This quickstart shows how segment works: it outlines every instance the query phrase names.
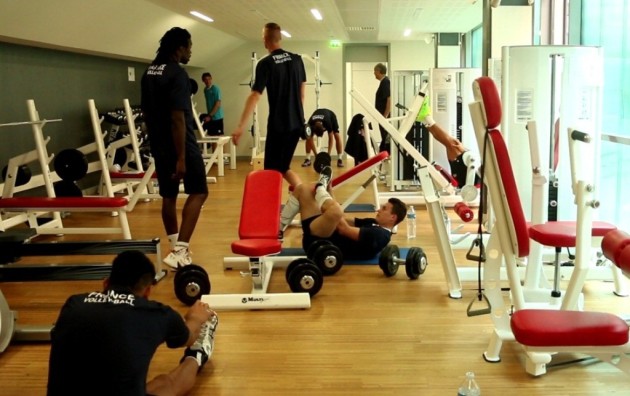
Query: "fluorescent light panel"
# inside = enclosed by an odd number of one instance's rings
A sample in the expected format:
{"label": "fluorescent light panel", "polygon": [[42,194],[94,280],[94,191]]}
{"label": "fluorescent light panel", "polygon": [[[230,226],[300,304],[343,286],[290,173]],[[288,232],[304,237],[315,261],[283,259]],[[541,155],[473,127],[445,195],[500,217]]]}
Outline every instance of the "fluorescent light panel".
{"label": "fluorescent light panel", "polygon": [[211,18],[197,11],[191,11],[190,14],[208,22],[213,22],[215,21]]}
{"label": "fluorescent light panel", "polygon": [[286,37],[289,38],[293,37],[291,35],[291,34],[284,30],[281,30],[281,34]]}
{"label": "fluorescent light panel", "polygon": [[411,34],[411,29],[405,29],[403,33],[404,37],[409,37]]}
{"label": "fluorescent light panel", "polygon": [[320,12],[316,9],[312,9],[310,10],[312,14],[316,20],[323,20],[323,18]]}

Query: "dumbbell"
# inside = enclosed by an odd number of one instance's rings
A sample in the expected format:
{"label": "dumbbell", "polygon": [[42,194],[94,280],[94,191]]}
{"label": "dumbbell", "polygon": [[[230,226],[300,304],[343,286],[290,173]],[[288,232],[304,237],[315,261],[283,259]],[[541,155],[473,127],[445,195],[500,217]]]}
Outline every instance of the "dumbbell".
{"label": "dumbbell", "polygon": [[340,270],[343,265],[343,255],[340,249],[328,240],[317,240],[308,247],[307,253],[307,257],[317,265],[325,276],[334,274]]}
{"label": "dumbbell", "polygon": [[407,276],[413,280],[418,279],[419,276],[425,272],[428,263],[426,255],[422,249],[417,247],[410,248],[406,258],[402,259],[400,256],[400,251],[397,245],[390,244],[383,249],[379,256],[379,266],[385,275],[388,277],[394,276],[397,272],[400,264],[404,263]]}
{"label": "dumbbell", "polygon": [[202,295],[210,294],[211,289],[211,285],[209,277],[205,269],[198,265],[193,264],[189,264],[177,270],[174,280],[174,291],[177,298],[186,305],[190,306],[200,299]]}
{"label": "dumbbell", "polygon": [[313,165],[314,170],[318,173],[321,173],[322,169],[327,166],[330,166],[332,162],[332,159],[330,155],[326,152],[319,152],[315,157],[315,159]]}
{"label": "dumbbell", "polygon": [[307,258],[300,258],[291,262],[287,268],[285,274],[286,279],[292,291],[296,293],[306,292],[312,297],[318,293],[323,285],[323,274],[320,268],[309,259]]}

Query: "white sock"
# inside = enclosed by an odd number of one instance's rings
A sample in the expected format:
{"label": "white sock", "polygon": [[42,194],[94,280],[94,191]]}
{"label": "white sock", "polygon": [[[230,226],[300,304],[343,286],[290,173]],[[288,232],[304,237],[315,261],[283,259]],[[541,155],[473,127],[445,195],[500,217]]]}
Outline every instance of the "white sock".
{"label": "white sock", "polygon": [[319,207],[321,208],[325,202],[325,201],[333,199],[329,192],[321,185],[316,188],[315,197],[315,199]]}
{"label": "white sock", "polygon": [[189,247],[189,243],[187,242],[177,241],[176,246],[175,244],[175,248],[183,247],[187,248]]}
{"label": "white sock", "polygon": [[284,230],[292,221],[295,216],[299,213],[300,209],[300,205],[298,200],[295,196],[291,194],[288,199],[281,212],[280,219],[280,231]]}
{"label": "white sock", "polygon": [[310,153],[306,155],[306,160],[309,160],[310,162],[311,158],[311,154]]}
{"label": "white sock", "polygon": [[169,235],[168,234],[168,239],[170,246],[171,250],[175,250],[174,249],[176,245],[179,234],[177,233]]}

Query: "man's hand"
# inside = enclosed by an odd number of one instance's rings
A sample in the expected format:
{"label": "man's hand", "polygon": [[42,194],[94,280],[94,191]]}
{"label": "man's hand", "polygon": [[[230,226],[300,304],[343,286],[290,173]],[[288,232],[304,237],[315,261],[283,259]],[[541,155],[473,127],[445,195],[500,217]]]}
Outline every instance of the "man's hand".
{"label": "man's hand", "polygon": [[453,161],[453,160],[457,159],[457,157],[466,151],[465,147],[463,145],[460,141],[454,138],[451,138],[448,145],[446,145],[447,153],[447,157],[449,161]]}
{"label": "man's hand", "polygon": [[210,308],[208,304],[203,303],[198,299],[190,308],[184,317],[186,321],[191,321],[196,322],[200,324],[204,323],[209,320],[213,316],[217,314]]}
{"label": "man's hand", "polygon": [[233,143],[237,146],[243,133],[243,127],[241,126],[237,126],[233,131],[231,135]]}
{"label": "man's hand", "polygon": [[175,172],[172,176],[173,180],[181,180],[184,176],[186,172],[186,169],[185,158],[183,158],[177,160]]}

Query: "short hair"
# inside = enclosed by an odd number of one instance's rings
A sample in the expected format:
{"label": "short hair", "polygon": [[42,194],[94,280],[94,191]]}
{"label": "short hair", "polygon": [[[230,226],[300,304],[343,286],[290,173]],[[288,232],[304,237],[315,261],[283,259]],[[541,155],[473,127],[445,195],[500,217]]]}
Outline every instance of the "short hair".
{"label": "short hair", "polygon": [[387,67],[382,63],[378,63],[374,68],[374,70],[376,70],[380,72],[381,74],[385,75],[387,72]]}
{"label": "short hair", "polygon": [[281,28],[279,24],[272,22],[268,22],[270,23],[265,24],[264,28],[265,30],[265,40],[273,42],[279,42],[281,39]]}
{"label": "short hair", "polygon": [[204,72],[201,77],[202,81],[207,77],[213,78],[212,77],[211,73],[207,72]]}
{"label": "short hair", "polygon": [[113,261],[109,279],[109,288],[123,288],[131,290],[135,292],[139,292],[154,282],[156,274],[155,268],[153,263],[145,254],[138,250],[128,250],[117,255]]}
{"label": "short hair", "polygon": [[407,205],[399,199],[397,198],[392,198],[394,197],[388,199],[388,204],[389,202],[392,206],[391,212],[396,215],[397,219],[395,223],[395,225],[399,224],[401,222],[405,219],[407,212]]}
{"label": "short hair", "polygon": [[173,27],[164,34],[160,41],[160,45],[157,51],[156,59],[154,63],[166,62],[180,47],[188,47],[191,36],[187,30],[179,27]]}
{"label": "short hair", "polygon": [[319,137],[321,137],[323,134],[325,130],[323,123],[321,120],[318,120],[314,122],[311,128],[313,133]]}

